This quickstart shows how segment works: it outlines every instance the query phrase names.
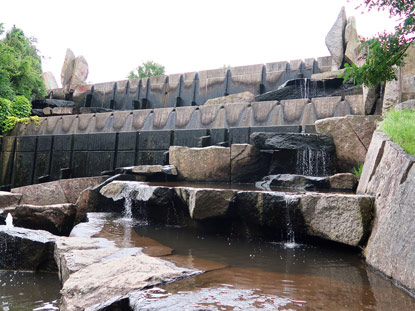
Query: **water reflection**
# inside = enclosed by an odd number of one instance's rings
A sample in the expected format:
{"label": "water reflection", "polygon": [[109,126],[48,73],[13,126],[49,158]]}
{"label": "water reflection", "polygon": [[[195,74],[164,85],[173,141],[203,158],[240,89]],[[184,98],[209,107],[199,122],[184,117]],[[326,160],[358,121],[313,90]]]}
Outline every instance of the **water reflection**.
{"label": "water reflection", "polygon": [[59,310],[59,300],[60,296],[59,291],[61,287],[58,276],[54,274],[44,273],[19,272],[15,271],[0,271],[0,310],[4,311],[23,310],[43,310],[47,311],[52,310]]}

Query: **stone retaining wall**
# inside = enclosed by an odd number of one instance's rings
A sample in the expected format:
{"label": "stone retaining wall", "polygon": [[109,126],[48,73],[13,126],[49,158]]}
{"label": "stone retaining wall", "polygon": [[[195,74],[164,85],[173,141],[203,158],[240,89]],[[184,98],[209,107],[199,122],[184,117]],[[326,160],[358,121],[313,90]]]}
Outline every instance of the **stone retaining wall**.
{"label": "stone retaining wall", "polygon": [[90,133],[140,131],[186,129],[200,129],[264,126],[293,125],[302,125],[313,124],[317,120],[332,117],[338,117],[348,115],[364,115],[362,95],[346,95],[343,100],[341,96],[306,99],[244,103],[235,103],[223,105],[193,106],[185,107],[150,109],[89,114],[85,114],[40,118],[40,125],[36,126],[33,122],[28,125],[20,124],[7,134],[13,136],[34,135],[44,135]]}
{"label": "stone retaining wall", "polygon": [[[77,88],[73,94],[73,99],[79,107],[97,107],[121,110],[176,107],[183,106],[202,105],[209,99],[245,91],[249,91],[256,95],[275,89],[288,80],[298,78],[310,78],[312,74],[330,71],[332,61],[331,56],[315,58],[280,62],[225,68],[179,74],[165,75],[150,78],[116,81],[81,86]],[[53,98],[64,99],[65,95],[62,89],[54,89],[52,93]]]}

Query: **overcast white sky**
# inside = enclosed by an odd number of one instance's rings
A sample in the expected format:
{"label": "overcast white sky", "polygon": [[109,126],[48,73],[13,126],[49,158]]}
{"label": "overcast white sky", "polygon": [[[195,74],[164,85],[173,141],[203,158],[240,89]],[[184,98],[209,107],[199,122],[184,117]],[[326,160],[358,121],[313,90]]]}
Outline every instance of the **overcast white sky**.
{"label": "overcast white sky", "polygon": [[38,41],[38,48],[44,57],[43,70],[53,72],[59,84],[60,74],[66,48],[71,48],[76,55],[83,55],[89,64],[89,74],[88,81],[95,83],[125,79],[130,71],[145,61],[152,60],[164,65],[168,74],[218,68],[224,65],[236,66],[316,57],[330,55],[323,40],[337,17],[342,6],[346,7],[347,16],[355,16],[357,20],[357,28],[360,35],[369,36],[386,29],[392,29],[393,23],[386,15],[376,11],[369,14],[361,14],[361,10],[353,10],[362,0],[258,0],[205,0],[148,0],[144,1],[112,0],[73,0],[69,1],[53,0],[15,0],[2,2],[0,9],[0,22],[4,23],[7,31],[14,25],[24,30],[26,35],[36,37]]}

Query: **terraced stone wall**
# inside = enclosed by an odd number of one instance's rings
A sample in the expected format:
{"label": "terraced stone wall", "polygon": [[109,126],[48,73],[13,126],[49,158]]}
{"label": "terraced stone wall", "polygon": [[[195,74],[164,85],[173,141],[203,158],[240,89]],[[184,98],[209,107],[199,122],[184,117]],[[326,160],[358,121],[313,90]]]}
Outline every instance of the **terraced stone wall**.
{"label": "terraced stone wall", "polygon": [[[72,97],[78,107],[97,107],[118,110],[147,109],[202,105],[209,99],[242,92],[249,91],[256,95],[275,89],[288,80],[298,78],[310,78],[313,73],[319,73],[331,70],[331,57],[321,57],[316,60],[314,59],[296,60],[263,64],[217,69],[179,74],[165,75],[149,78],[118,81],[81,86],[76,89]],[[52,93],[53,98],[64,99],[65,95],[61,89],[55,89]]]}

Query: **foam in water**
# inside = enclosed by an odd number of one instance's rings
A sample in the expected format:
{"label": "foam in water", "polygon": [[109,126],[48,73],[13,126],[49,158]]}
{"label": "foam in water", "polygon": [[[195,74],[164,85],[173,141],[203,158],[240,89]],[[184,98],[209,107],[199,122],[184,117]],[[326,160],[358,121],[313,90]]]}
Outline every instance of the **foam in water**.
{"label": "foam in water", "polygon": [[11,214],[9,212],[8,214],[5,221],[6,223],[6,229],[9,229],[14,227],[13,222],[13,218]]}

